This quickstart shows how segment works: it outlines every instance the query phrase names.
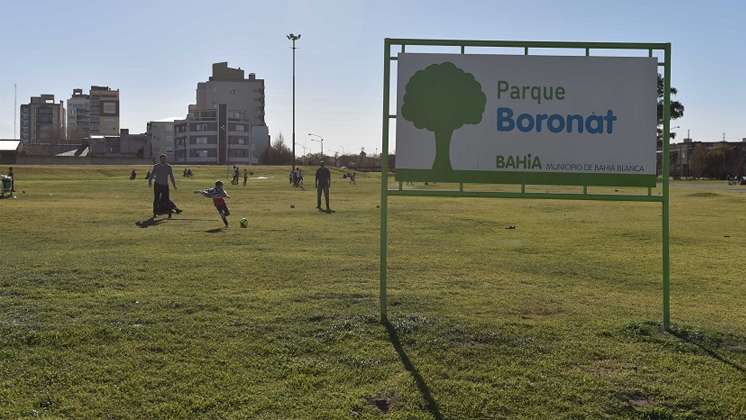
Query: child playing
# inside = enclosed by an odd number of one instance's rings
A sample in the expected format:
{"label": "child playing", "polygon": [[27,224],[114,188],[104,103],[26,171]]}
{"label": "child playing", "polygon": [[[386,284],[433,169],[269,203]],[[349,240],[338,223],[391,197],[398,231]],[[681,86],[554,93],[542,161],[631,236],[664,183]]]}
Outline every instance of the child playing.
{"label": "child playing", "polygon": [[199,193],[206,197],[213,199],[213,203],[221,218],[226,228],[230,225],[227,218],[230,214],[229,210],[225,202],[224,198],[231,198],[224,190],[222,181],[218,180],[213,188],[207,189],[200,191],[195,191],[195,193]]}

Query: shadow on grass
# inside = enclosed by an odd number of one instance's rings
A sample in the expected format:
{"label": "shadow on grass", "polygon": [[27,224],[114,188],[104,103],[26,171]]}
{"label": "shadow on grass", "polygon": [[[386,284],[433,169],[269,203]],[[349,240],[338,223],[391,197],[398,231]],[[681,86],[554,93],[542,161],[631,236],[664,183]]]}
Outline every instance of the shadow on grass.
{"label": "shadow on grass", "polygon": [[436,420],[445,419],[440,412],[437,402],[433,397],[429,387],[421,375],[404,350],[402,346],[395,327],[386,319],[384,323],[388,333],[389,339],[397,353],[405,369],[410,372],[416,383],[416,385],[426,404],[427,409]]}
{"label": "shadow on grass", "polygon": [[746,366],[725,356],[723,350],[731,350],[741,353],[746,346],[746,336],[719,332],[686,325],[672,325],[669,329],[665,329],[659,321],[630,321],[623,328],[624,334],[644,342],[651,342],[660,344],[669,350],[702,352],[724,364],[746,375]]}
{"label": "shadow on grass", "polygon": [[225,231],[225,229],[223,228],[212,228],[214,229],[209,229],[204,232],[208,233],[221,233]]}
{"label": "shadow on grass", "polygon": [[140,228],[147,228],[152,226],[156,226],[164,221],[164,219],[158,219],[151,218],[144,220],[135,222],[135,225]]}
{"label": "shadow on grass", "polygon": [[695,339],[685,331],[682,331],[675,329],[667,331],[672,335],[685,342],[694,345],[703,351],[711,357],[745,374],[746,374],[746,367],[738,363],[731,360],[714,350],[712,346],[708,346],[699,340]]}

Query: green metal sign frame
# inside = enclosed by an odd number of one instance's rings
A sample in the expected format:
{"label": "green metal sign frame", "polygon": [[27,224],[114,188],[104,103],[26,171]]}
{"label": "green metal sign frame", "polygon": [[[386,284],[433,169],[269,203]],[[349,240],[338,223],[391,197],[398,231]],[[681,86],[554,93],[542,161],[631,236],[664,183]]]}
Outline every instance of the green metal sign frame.
{"label": "green metal sign frame", "polygon": [[[423,197],[519,198],[575,200],[646,202],[662,203],[662,307],[663,325],[666,330],[670,330],[670,270],[669,247],[669,158],[670,112],[671,43],[634,43],[511,41],[410,39],[399,39],[385,38],[384,44],[383,104],[382,123],[382,160],[380,222],[380,275],[379,293],[381,322],[387,321],[387,264],[388,242],[388,196]],[[390,73],[391,61],[398,60],[391,52],[393,46],[399,46],[404,53],[407,46],[453,47],[460,48],[460,54],[465,54],[467,47],[472,48],[496,47],[501,48],[522,48],[525,55],[529,55],[530,48],[554,49],[575,49],[583,51],[585,56],[591,56],[591,50],[630,50],[647,51],[649,57],[653,57],[654,51],[663,51],[664,61],[657,66],[664,68],[663,119],[661,170],[661,193],[653,195],[651,186],[647,188],[647,195],[592,194],[588,192],[588,185],[611,185],[603,182],[587,182],[589,179],[578,178],[577,186],[582,188],[582,193],[542,193],[526,192],[526,184],[521,184],[521,192],[465,191],[463,181],[459,185],[459,190],[403,190],[401,181],[398,188],[389,189],[389,130],[390,120],[397,117],[391,113],[390,92]],[[407,174],[406,179],[416,179],[416,174]],[[470,182],[481,182],[478,178]]]}

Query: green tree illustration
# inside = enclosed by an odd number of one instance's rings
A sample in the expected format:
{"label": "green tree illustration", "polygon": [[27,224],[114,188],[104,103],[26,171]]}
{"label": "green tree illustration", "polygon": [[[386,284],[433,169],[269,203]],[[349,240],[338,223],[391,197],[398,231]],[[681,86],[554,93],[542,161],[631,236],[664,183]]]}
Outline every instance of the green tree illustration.
{"label": "green tree illustration", "polygon": [[449,61],[439,64],[433,64],[415,73],[407,83],[401,112],[403,117],[414,124],[416,128],[432,131],[435,136],[436,154],[432,169],[436,173],[444,175],[452,172],[450,157],[450,145],[453,132],[466,124],[477,124],[481,122],[486,102],[486,97],[479,83],[472,74],[465,72]]}

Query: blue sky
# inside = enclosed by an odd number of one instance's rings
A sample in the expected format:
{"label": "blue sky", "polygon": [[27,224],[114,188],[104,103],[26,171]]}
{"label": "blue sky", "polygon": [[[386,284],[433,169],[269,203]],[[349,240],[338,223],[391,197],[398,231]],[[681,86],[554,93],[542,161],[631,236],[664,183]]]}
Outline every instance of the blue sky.
{"label": "blue sky", "polygon": [[586,41],[671,42],[673,46],[673,82],[686,109],[685,117],[673,123],[682,138],[688,128],[696,140],[720,140],[724,131],[729,141],[746,137],[744,117],[746,92],[746,30],[746,2],[738,1],[574,1],[388,1],[158,1],[3,1],[3,23],[0,27],[0,138],[10,138],[13,131],[13,82],[17,83],[19,105],[33,95],[52,93],[66,101],[74,88],[99,84],[121,89],[121,127],[144,132],[146,121],[185,116],[188,104],[193,102],[197,82],[207,80],[213,62],[226,61],[266,79],[267,121],[272,135],[282,132],[288,140],[291,132],[291,53],[286,33],[302,33],[297,52],[297,100],[296,133],[299,153],[306,147],[318,152],[318,144],[309,142],[305,133],[314,132],[327,137],[326,151],[375,151],[380,145],[381,122],[382,44],[385,37]]}

